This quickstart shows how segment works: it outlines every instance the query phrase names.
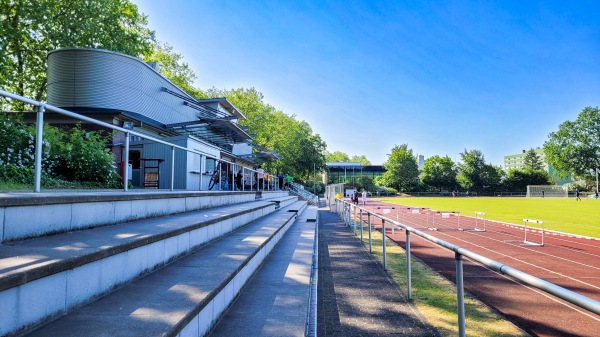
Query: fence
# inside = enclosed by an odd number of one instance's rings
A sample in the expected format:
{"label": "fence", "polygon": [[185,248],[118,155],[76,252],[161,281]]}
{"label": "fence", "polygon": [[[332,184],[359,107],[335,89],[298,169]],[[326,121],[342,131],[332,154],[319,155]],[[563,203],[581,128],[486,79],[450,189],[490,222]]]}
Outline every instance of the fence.
{"label": "fence", "polygon": [[[369,251],[372,252],[371,224],[374,217],[381,219],[382,225],[383,267],[387,271],[386,240],[386,223],[403,228],[406,234],[406,255],[407,299],[412,299],[410,238],[411,234],[421,237],[455,253],[456,283],[458,309],[458,320],[459,336],[466,337],[465,318],[463,272],[463,258],[466,257],[493,270],[508,276],[530,286],[555,296],[596,314],[600,314],[600,302],[594,300],[536,277],[450,243],[396,221],[389,218],[344,201],[340,199],[335,200],[336,209],[342,220],[349,226],[351,225],[351,209],[358,210],[361,218],[363,213],[367,214],[367,226],[369,230]],[[363,240],[363,224],[360,220],[360,239]]]}
{"label": "fence", "polygon": [[[250,171],[250,179],[249,186],[251,191],[255,189],[276,190],[276,179],[272,179],[262,186],[258,186],[257,179],[253,176],[258,172],[251,168],[215,157],[201,151],[190,149],[170,143],[143,133],[137,132],[107,123],[85,116],[40,102],[5,91],[0,89],[0,95],[12,99],[37,107],[35,158],[34,192],[40,192],[41,176],[42,149],[44,112],[47,110],[79,120],[94,124],[117,131],[122,132],[126,134],[125,141],[124,162],[129,163],[129,142],[132,135],[161,144],[171,147],[171,169],[170,190],[174,191],[175,159],[175,148],[200,155],[200,168],[199,172],[204,172],[204,162],[203,157],[216,160],[218,162],[227,164],[236,169],[231,169],[231,178],[228,182],[235,182],[235,172],[241,168],[244,177]],[[220,169],[214,173],[212,180],[219,182],[216,184],[218,191],[223,188],[221,182],[224,180]],[[124,191],[128,191],[128,171],[126,168],[123,172],[123,187]],[[199,191],[203,182],[203,178],[200,174],[200,178]],[[246,183],[242,183],[241,190],[245,190]],[[230,183],[232,191],[234,188],[234,184]],[[226,178],[229,179],[229,173]]]}

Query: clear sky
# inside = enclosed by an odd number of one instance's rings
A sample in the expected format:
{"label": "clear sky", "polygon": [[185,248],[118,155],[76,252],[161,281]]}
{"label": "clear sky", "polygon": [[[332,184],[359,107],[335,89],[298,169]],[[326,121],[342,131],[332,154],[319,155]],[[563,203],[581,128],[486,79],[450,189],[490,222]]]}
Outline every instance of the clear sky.
{"label": "clear sky", "polygon": [[266,103],[311,125],[327,144],[328,152],[341,151],[351,155],[364,155],[374,164],[383,164],[394,145],[406,144],[415,154],[448,156],[456,162],[465,149],[482,151],[488,163],[503,165],[503,156],[541,146],[562,122],[575,119],[584,106],[600,106],[600,0],[432,1],[273,0],[269,1],[225,0],[132,0],[148,18],[150,29],[154,30],[159,41],[169,43],[197,75],[195,86],[200,89],[253,87],[264,94]]}

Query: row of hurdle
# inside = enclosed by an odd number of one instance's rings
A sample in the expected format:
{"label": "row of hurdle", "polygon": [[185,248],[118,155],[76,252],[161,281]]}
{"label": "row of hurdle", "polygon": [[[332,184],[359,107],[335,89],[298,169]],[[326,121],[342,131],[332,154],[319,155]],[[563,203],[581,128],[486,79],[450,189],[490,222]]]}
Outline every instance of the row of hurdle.
{"label": "row of hurdle", "polygon": [[[378,207],[385,216],[396,210],[396,220],[405,224],[407,216],[417,216],[422,215],[427,217],[426,222],[428,230],[437,231],[439,227],[442,223],[450,224],[450,229],[455,224],[458,231],[487,232],[487,221],[485,212],[474,212],[474,223],[472,227],[465,227],[464,221],[461,227],[461,213],[457,211],[447,211],[433,210],[428,208],[416,207],[391,207],[387,208],[383,207]],[[544,224],[542,220],[523,219],[524,244],[538,246],[544,246]],[[541,242],[535,242],[527,239],[527,233],[534,231],[539,231],[541,235]],[[392,224],[391,229],[393,235],[396,226]],[[535,224],[541,227],[533,229],[531,224]]]}

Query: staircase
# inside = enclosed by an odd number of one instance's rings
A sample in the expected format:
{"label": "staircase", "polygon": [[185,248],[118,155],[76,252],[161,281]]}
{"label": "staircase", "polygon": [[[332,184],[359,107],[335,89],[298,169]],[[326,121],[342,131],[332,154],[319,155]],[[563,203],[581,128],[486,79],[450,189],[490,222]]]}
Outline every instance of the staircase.
{"label": "staircase", "polygon": [[307,203],[285,192],[264,192],[259,196],[254,192],[125,192],[0,194],[0,309],[0,336],[206,336],[249,280],[306,207]]}

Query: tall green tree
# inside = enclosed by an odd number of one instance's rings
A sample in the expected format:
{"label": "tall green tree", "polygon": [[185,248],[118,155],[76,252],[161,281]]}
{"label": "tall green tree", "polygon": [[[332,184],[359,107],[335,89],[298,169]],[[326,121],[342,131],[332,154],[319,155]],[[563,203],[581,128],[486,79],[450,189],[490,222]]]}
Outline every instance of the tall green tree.
{"label": "tall green tree", "polygon": [[596,169],[600,167],[600,111],[598,108],[586,107],[580,113],[575,121],[566,121],[560,125],[558,131],[550,133],[548,141],[545,142],[543,148],[546,158],[546,162],[552,166],[561,178],[565,178],[573,174],[592,181]]}
{"label": "tall green tree", "polygon": [[543,163],[540,157],[537,152],[533,149],[529,149],[526,153],[523,161],[525,169],[528,170],[532,171],[541,170],[543,167]]}
{"label": "tall green tree", "polygon": [[156,42],[153,46],[151,53],[144,55],[144,62],[156,62],[160,63],[159,72],[184,91],[196,98],[201,98],[205,97],[204,93],[200,90],[194,87],[193,84],[197,77],[196,75],[186,62],[183,62],[183,56],[173,51],[173,47],[166,43]]}
{"label": "tall green tree", "polygon": [[385,185],[394,188],[399,191],[411,191],[418,183],[418,178],[419,174],[418,165],[413,154],[412,149],[408,149],[407,143],[399,146],[395,145],[388,157],[387,162],[383,164],[386,170],[382,177],[382,180]]}
{"label": "tall green tree", "polygon": [[[67,1],[63,0],[2,0],[0,4],[0,71],[0,87],[8,91],[37,100],[44,100],[46,93],[46,54],[54,49],[71,47],[107,49],[138,57],[151,52],[154,35],[147,27],[147,17],[138,12],[137,6],[126,0]],[[25,106],[15,101],[10,108],[14,110],[23,110]]]}
{"label": "tall green tree", "polygon": [[460,154],[462,162],[458,166],[458,170],[459,174],[457,179],[462,188],[469,191],[482,192],[490,193],[499,187],[504,173],[500,167],[485,163],[485,158],[482,152],[478,150],[466,150]]}
{"label": "tall green tree", "polygon": [[365,155],[355,155],[350,158],[350,162],[359,162],[361,166],[366,166],[371,165],[371,162],[367,159]]}
{"label": "tall green tree", "polygon": [[442,191],[443,189],[450,190],[455,188],[457,184],[456,178],[457,174],[454,162],[447,156],[443,157],[436,155],[429,158],[425,161],[421,175],[421,179],[424,184],[434,187],[439,191]]}
{"label": "tall green tree", "polygon": [[553,183],[552,179],[546,171],[542,170],[534,170],[526,169],[524,170],[512,169],[507,172],[506,177],[503,182],[503,190],[510,191],[518,192],[522,192],[526,191],[528,185],[548,185]]}
{"label": "tall green tree", "polygon": [[347,154],[340,151],[335,151],[332,153],[325,151],[324,154],[325,157],[327,162],[351,162],[350,158]]}
{"label": "tall green tree", "polygon": [[307,122],[298,121],[294,115],[289,115],[264,102],[264,95],[254,88],[242,88],[227,90],[212,88],[204,93],[209,97],[225,97],[229,100],[245,114],[247,118],[238,122],[248,127],[249,132],[256,135],[254,142],[260,146],[273,150],[283,157],[279,160],[264,163],[265,168],[272,173],[281,172],[305,179],[311,177],[314,171],[320,171],[325,168],[325,158],[323,154],[327,145],[318,134],[314,134]]}

